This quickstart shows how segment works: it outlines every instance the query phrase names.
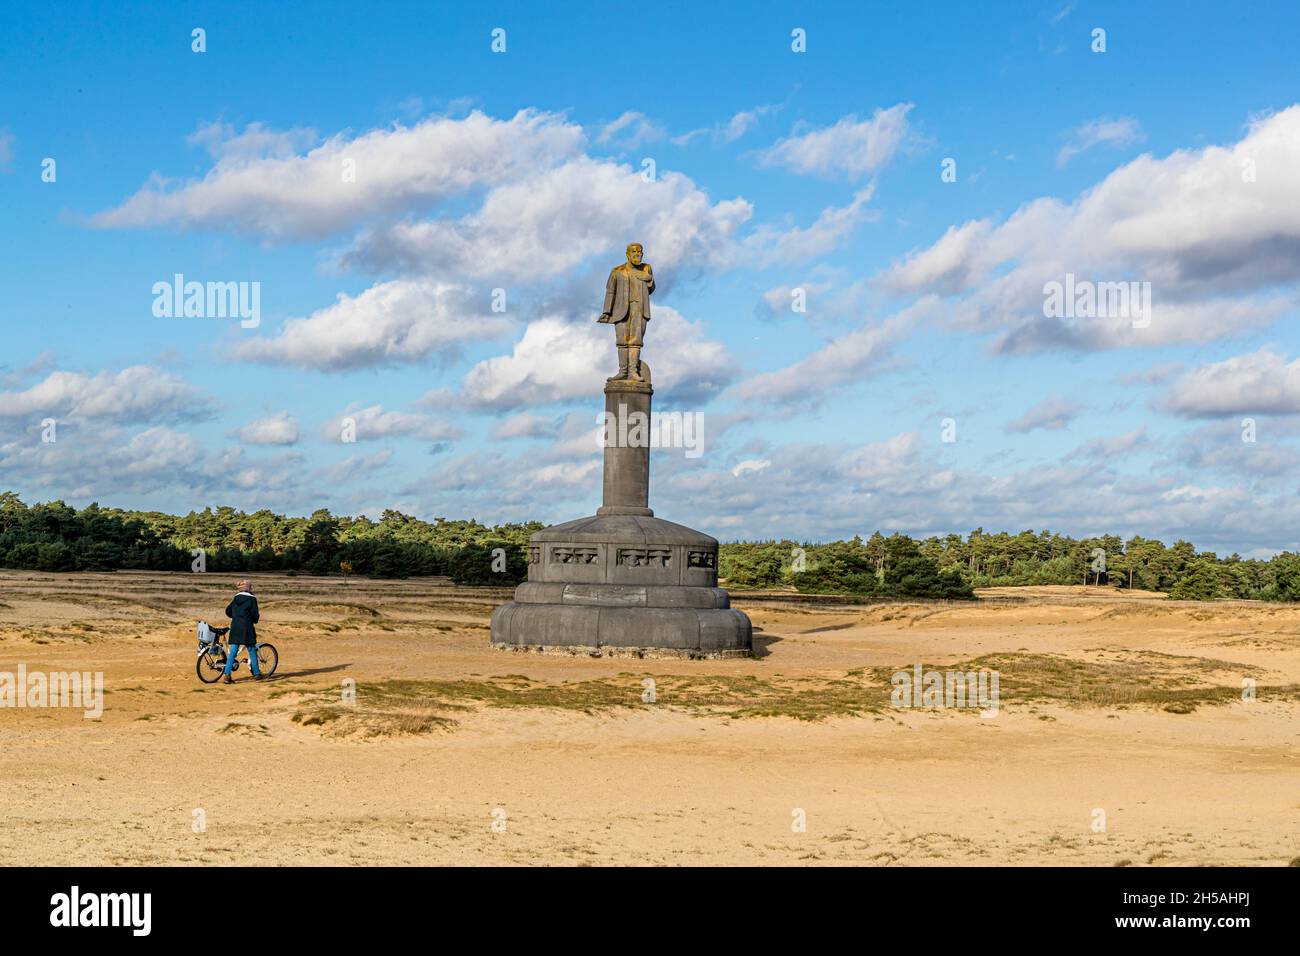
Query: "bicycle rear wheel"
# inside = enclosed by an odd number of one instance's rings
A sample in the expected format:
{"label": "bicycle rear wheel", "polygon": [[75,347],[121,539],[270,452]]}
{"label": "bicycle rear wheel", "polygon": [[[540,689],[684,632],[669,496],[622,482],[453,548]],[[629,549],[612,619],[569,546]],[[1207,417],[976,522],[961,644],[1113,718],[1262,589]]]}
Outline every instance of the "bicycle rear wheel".
{"label": "bicycle rear wheel", "polygon": [[215,649],[207,648],[200,651],[196,661],[196,667],[197,675],[202,682],[209,684],[216,682],[223,675],[226,660],[224,655],[219,654]]}
{"label": "bicycle rear wheel", "polygon": [[272,644],[259,643],[256,648],[259,671],[262,677],[269,677],[274,674],[278,665],[278,652]]}

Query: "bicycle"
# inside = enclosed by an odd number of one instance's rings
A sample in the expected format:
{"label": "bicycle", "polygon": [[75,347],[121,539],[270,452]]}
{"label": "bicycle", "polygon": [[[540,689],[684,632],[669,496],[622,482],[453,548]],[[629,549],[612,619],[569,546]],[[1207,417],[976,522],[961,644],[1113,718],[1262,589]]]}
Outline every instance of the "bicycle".
{"label": "bicycle", "polygon": [[[221,640],[229,631],[230,627],[214,628],[204,622],[199,622],[198,635],[198,654],[196,662],[197,677],[205,684],[215,683],[224,675],[227,657],[231,651],[229,645]],[[268,643],[259,643],[254,646],[257,657],[259,671],[262,677],[272,677],[278,666],[278,652],[274,646]],[[236,658],[231,672],[238,670],[242,662]]]}

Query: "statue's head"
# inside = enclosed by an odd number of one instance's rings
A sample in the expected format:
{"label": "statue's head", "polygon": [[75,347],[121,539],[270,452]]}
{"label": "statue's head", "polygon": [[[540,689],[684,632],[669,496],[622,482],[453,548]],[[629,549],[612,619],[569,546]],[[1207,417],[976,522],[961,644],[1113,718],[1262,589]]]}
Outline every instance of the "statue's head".
{"label": "statue's head", "polygon": [[642,244],[636,243],[630,243],[626,249],[626,254],[628,262],[633,265],[640,265],[642,260],[643,252]]}

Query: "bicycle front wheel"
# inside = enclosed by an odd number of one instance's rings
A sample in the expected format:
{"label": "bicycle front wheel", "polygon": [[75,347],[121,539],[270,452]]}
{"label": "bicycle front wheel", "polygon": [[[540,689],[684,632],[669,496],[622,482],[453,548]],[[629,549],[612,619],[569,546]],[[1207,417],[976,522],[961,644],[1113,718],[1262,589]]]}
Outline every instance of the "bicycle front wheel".
{"label": "bicycle front wheel", "polygon": [[274,674],[278,665],[278,652],[272,644],[258,644],[256,648],[259,671],[262,677],[269,677]]}
{"label": "bicycle front wheel", "polygon": [[215,649],[205,649],[199,652],[196,662],[197,675],[202,682],[209,684],[216,682],[223,675],[225,666],[225,657],[214,650]]}

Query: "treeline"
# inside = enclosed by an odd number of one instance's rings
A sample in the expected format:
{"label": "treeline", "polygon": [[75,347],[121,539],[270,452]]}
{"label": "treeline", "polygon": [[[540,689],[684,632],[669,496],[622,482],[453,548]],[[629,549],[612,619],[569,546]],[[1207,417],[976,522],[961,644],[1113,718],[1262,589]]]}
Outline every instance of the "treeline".
{"label": "treeline", "polygon": [[233,573],[242,571],[361,575],[382,579],[445,574],[458,583],[510,585],[525,579],[527,567],[526,541],[542,523],[510,524],[491,527],[471,521],[437,519],[431,523],[389,510],[377,522],[368,518],[337,517],[322,509],[308,518],[285,517],[266,510],[248,513],[224,506],[182,516],[101,508],[96,503],[78,511],[59,501],[27,506],[11,491],[0,493],[0,567],[46,571],[108,571],[120,569]]}
{"label": "treeline", "polygon": [[956,567],[941,567],[915,540],[903,535],[883,536],[876,534],[865,544],[858,536],[850,541],[838,541],[822,544],[801,544],[789,541],[747,542],[721,545],[719,559],[719,574],[730,587],[765,588],[785,585],[807,593],[834,593],[886,597],[914,597],[973,600],[975,595],[971,584]]}
{"label": "treeline", "polygon": [[1091,584],[1166,592],[1173,598],[1203,600],[1234,598],[1300,601],[1300,554],[1285,552],[1268,560],[1244,559],[1235,553],[1224,558],[1211,551],[1198,552],[1190,542],[1180,540],[1168,547],[1161,541],[1135,536],[1127,540],[1115,535],[1078,539],[1049,532],[990,533],[978,528],[965,537],[955,534],[916,541],[905,536],[873,534],[870,538],[811,545],[788,540],[736,543],[722,546],[719,571],[730,587],[793,587],[803,592],[891,594],[910,587],[914,596],[963,596],[958,594],[916,593],[918,584],[930,593],[950,586],[954,576],[966,587]]}
{"label": "treeline", "polygon": [[[544,525],[536,522],[487,526],[472,520],[422,520],[388,509],[379,520],[335,516],[322,509],[307,517],[287,517],[265,510],[248,513],[224,506],[180,516],[88,506],[78,511],[59,501],[27,506],[12,492],[0,492],[0,567],[43,571],[194,570],[199,563],[210,573],[265,572],[361,575],[384,579],[443,574],[460,584],[513,585],[527,577],[526,540]],[[1266,561],[1199,551],[1182,539],[1169,546],[1155,539],[1111,536],[1077,539],[1048,532],[988,533],[978,528],[969,534],[915,539],[899,534],[825,543],[801,543],[788,540],[722,544],[718,574],[732,588],[792,587],[802,592],[955,599],[972,599],[976,587],[1086,583],[1165,592],[1179,599],[1247,598],[1300,601],[1300,555],[1288,552]]]}

